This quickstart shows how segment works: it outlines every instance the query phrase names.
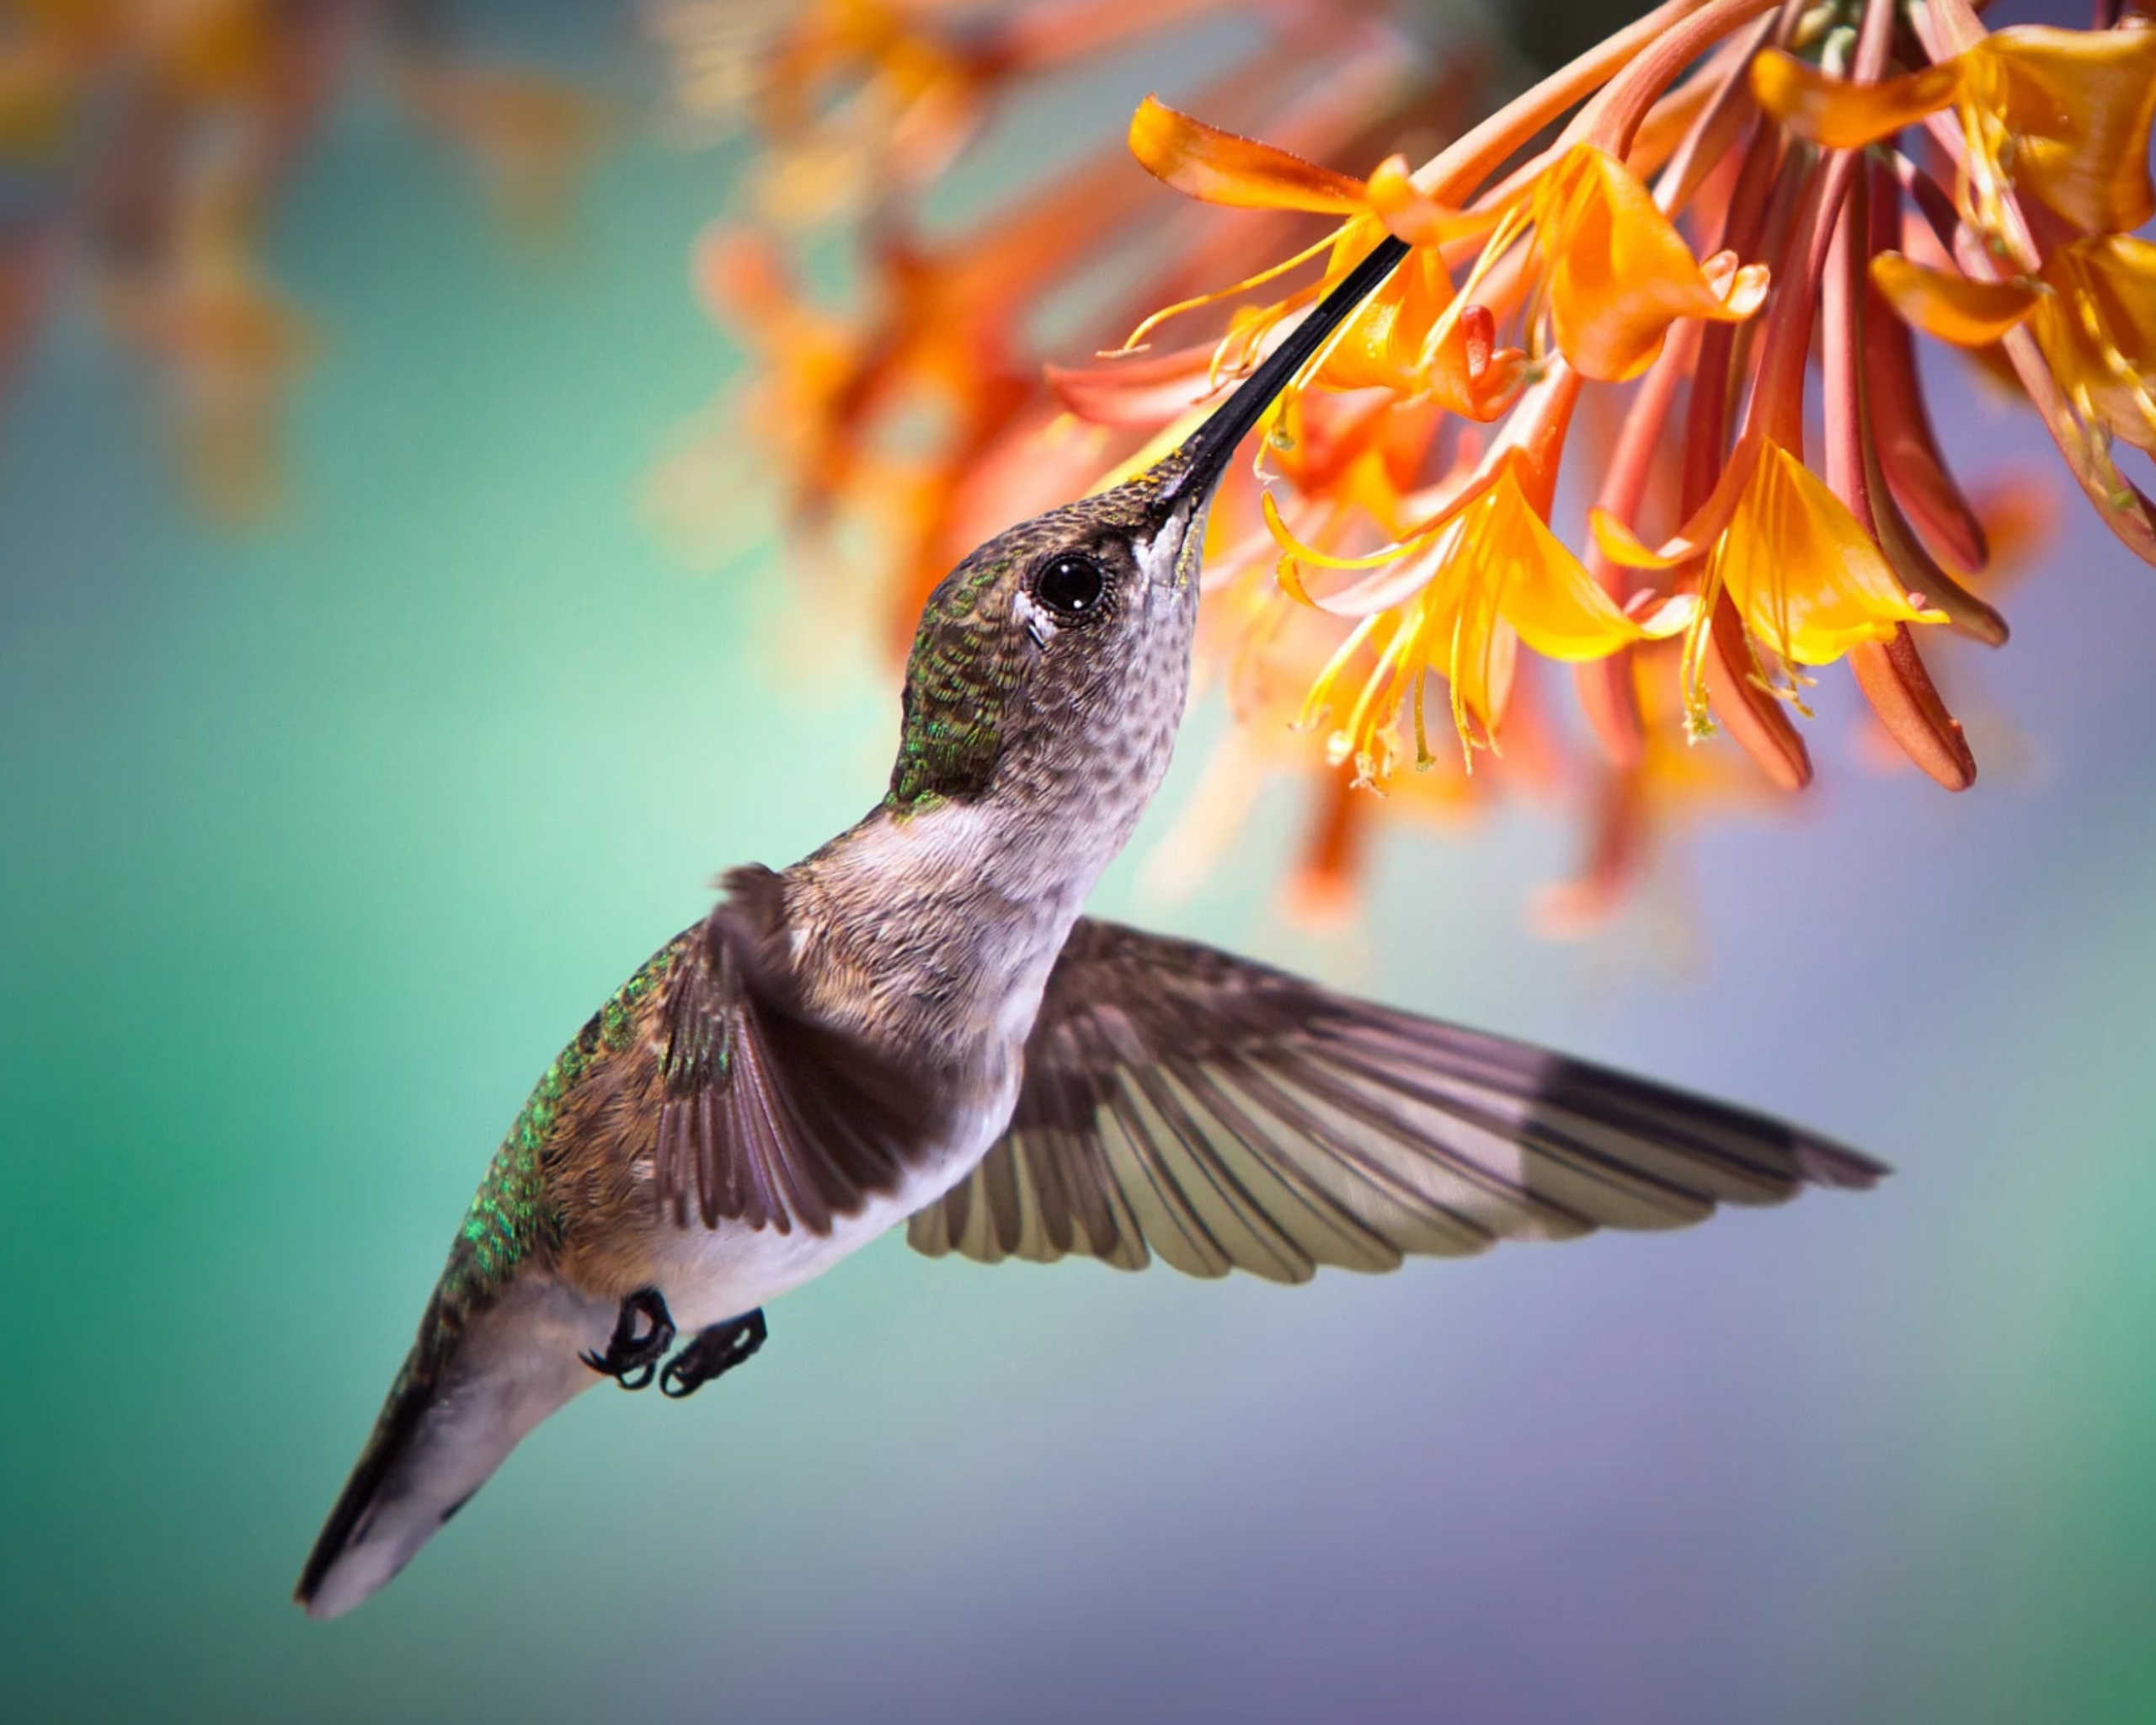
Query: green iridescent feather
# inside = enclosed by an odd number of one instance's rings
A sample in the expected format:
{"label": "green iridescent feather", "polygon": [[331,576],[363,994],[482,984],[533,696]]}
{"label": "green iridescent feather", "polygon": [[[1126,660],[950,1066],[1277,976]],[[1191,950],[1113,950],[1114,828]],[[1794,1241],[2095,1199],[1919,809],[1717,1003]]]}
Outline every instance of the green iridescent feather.
{"label": "green iridescent feather", "polygon": [[1000,721],[1004,697],[1021,671],[1008,629],[992,627],[981,612],[1011,572],[1011,558],[976,554],[954,569],[937,588],[925,610],[907,667],[901,741],[887,799],[893,807],[908,810],[926,798],[975,796],[988,787],[1001,745]]}
{"label": "green iridescent feather", "polygon": [[635,1038],[639,1005],[659,985],[690,941],[686,933],[648,959],[591,1017],[540,1079],[496,1153],[469,1208],[453,1247],[446,1282],[466,1297],[498,1286],[537,1247],[548,1240],[557,1223],[545,1200],[544,1159],[563,1106],[604,1056],[626,1049]]}

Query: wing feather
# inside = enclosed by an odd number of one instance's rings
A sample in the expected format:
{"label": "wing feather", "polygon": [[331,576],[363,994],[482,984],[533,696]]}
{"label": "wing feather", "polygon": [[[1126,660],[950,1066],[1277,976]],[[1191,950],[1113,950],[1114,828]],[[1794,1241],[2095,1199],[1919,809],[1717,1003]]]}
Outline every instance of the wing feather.
{"label": "wing feather", "polygon": [[788,965],[779,877],[750,868],[728,876],[728,897],[696,932],[666,979],[660,1071],[663,1090],[653,1149],[654,1177],[662,1212],[686,1228],[692,1215],[707,1230],[729,1220],[760,1229],[829,1234],[839,1216],[857,1213],[869,1197],[899,1190],[910,1167],[948,1137],[947,1099],[942,1087],[870,1046],[819,1021],[798,1003]]}
{"label": "wing feather", "polygon": [[1658,1230],[1699,1221],[1722,1204],[1778,1204],[1807,1183],[1865,1188],[1884,1172],[1871,1161],[1772,1119],[1528,1045],[1356,1000],[1204,947],[1081,918],[1052,974],[1026,1055],[1025,1081],[1006,1133],[967,1179],[912,1220],[908,1237],[920,1251],[993,1261],[1084,1255],[1135,1269],[1155,1255],[1186,1274],[1214,1278],[1237,1268],[1285,1283],[1307,1280],[1321,1264],[1374,1272],[1411,1255],[1468,1256],[1504,1239],[1573,1238],[1602,1227]]}

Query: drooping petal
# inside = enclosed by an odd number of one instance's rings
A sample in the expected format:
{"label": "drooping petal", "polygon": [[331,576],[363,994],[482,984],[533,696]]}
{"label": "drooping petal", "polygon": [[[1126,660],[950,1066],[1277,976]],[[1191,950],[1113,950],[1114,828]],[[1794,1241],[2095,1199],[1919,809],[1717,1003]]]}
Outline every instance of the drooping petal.
{"label": "drooping petal", "polygon": [[2156,454],[2156,243],[2118,233],[2062,247],[2044,266],[2044,280],[2051,288],[2031,319],[2031,328],[2047,363],[2083,417],[2136,446]]}
{"label": "drooping petal", "polygon": [[1749,484],[1765,440],[1754,432],[1743,436],[1733,450],[1708,499],[1671,539],[1655,549],[1646,547],[1627,526],[1598,506],[1589,510],[1589,528],[1601,553],[1612,562],[1626,568],[1661,570],[1683,566],[1712,551],[1727,529]]}
{"label": "drooping petal", "polygon": [[1439,321],[1421,355],[1420,386],[1426,395],[1448,411],[1481,424],[1497,419],[1510,407],[1528,379],[1528,357],[1520,348],[1497,345],[1496,318],[1486,307],[1469,303],[1453,319]]}
{"label": "drooping petal", "polygon": [[1208,344],[1139,357],[1112,366],[1069,368],[1051,363],[1043,367],[1048,385],[1063,407],[1080,419],[1094,425],[1153,430],[1188,411],[1218,389],[1211,376],[1214,349]]}
{"label": "drooping petal", "polygon": [[1410,256],[1348,320],[1326,349],[1325,359],[1310,381],[1337,391],[1382,387],[1405,396],[1416,393],[1424,339],[1454,296],[1453,284],[1435,252],[1419,249]]}
{"label": "drooping petal", "polygon": [[1293,210],[1348,215],[1364,212],[1368,204],[1363,183],[1282,150],[1210,126],[1148,96],[1134,112],[1128,134],[1130,151],[1150,173],[1185,195],[1208,202],[1235,207]]}
{"label": "drooping petal", "polygon": [[1961,91],[1966,56],[1870,84],[1834,77],[1779,48],[1763,51],[1752,62],[1751,80],[1754,96],[1770,115],[1811,142],[1833,149],[1851,149],[1873,143],[1948,106]]}
{"label": "drooping petal", "polygon": [[1532,649],[1545,657],[1570,662],[1593,660],[1641,640],[1667,637],[1681,630],[1689,620],[1689,606],[1665,606],[1643,622],[1622,611],[1529,503],[1514,469],[1509,463],[1497,483],[1468,516],[1467,534],[1480,543],[1481,579],[1498,594],[1500,613]]}
{"label": "drooping petal", "polygon": [[1607,152],[1585,143],[1573,147],[1545,176],[1536,194],[1537,245],[1545,269],[1556,341],[1568,361],[1587,378],[1618,382],[1636,377],[1654,360],[1671,323],[1689,316],[1734,323],[1752,316],[1764,298],[1769,275],[1763,265],[1705,270],[1637,175]]}
{"label": "drooping petal", "polygon": [[2042,291],[2030,281],[1980,282],[1956,272],[1920,264],[1897,251],[1876,254],[1870,264],[1871,280],[1903,320],[1938,339],[1962,347],[1984,347],[1993,344],[2031,314]]}
{"label": "drooping petal", "polygon": [[[1326,356],[1310,381],[1317,387],[1344,391],[1381,387],[1404,398],[1427,395],[1449,410],[1484,424],[1500,416],[1515,397],[1523,380],[1527,355],[1517,348],[1497,346],[1495,318],[1479,305],[1460,307],[1449,318],[1455,292],[1441,259],[1434,250],[1418,248],[1347,323],[1325,350]],[[1334,261],[1343,270],[1353,263],[1366,243],[1358,223],[1345,230]]]}
{"label": "drooping petal", "polygon": [[2031,25],[2005,29],[1988,39],[1970,57],[1988,63],[1970,82],[1981,80],[2015,142],[2009,170],[2016,186],[2030,192],[2086,233],[2118,232],[2137,227],[2156,214],[2156,191],[2148,170],[2152,125],[2156,123],[2156,29],[2143,27],[2089,31]]}
{"label": "drooping petal", "polygon": [[1493,230],[1502,218],[1502,210],[1495,205],[1485,211],[1462,211],[1438,204],[1416,188],[1404,157],[1396,154],[1379,163],[1364,189],[1369,207],[1395,236],[1417,247],[1437,247],[1455,240],[1478,238]]}
{"label": "drooping petal", "polygon": [[1790,451],[1771,441],[1764,445],[1728,527],[1716,544],[1709,577],[1724,586],[1753,635],[1790,663],[1815,665],[1833,662],[1859,642],[1888,640],[1900,622],[1945,622],[1945,613],[1912,604],[1876,545],[1839,499]]}

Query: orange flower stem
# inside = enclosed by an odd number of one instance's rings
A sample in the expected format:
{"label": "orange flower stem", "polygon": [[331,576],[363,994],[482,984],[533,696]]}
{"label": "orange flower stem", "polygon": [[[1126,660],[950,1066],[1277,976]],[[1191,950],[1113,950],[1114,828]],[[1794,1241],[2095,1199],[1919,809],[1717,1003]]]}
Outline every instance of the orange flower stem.
{"label": "orange flower stem", "polygon": [[1494,472],[1510,451],[1521,457],[1521,487],[1530,505],[1546,520],[1552,507],[1564,445],[1584,379],[1561,359],[1552,359],[1548,375],[1518,406],[1494,443],[1485,464],[1485,472]]}
{"label": "orange flower stem", "polygon": [[[1715,321],[1702,331],[1686,421],[1679,505],[1680,519],[1689,519],[1711,495],[1726,457],[1732,389],[1732,364],[1739,326]],[[1762,119],[1754,127],[1716,243],[1717,249],[1736,250],[1740,256],[1756,255],[1783,152],[1780,129]]]}
{"label": "orange flower stem", "polygon": [[[1887,154],[1888,168],[1908,199],[1909,205],[1935,239],[1942,256],[1951,257],[1960,219],[1951,195],[1932,174],[1897,149]],[[1908,240],[1887,240],[1885,244],[1907,248]]]}
{"label": "orange flower stem", "polygon": [[[1825,478],[1865,531],[1879,540],[1867,451],[1863,323],[1869,289],[1868,243],[1870,228],[1863,184],[1848,197],[1834,222],[1822,284],[1822,360],[1825,438]],[[1891,736],[1914,763],[1949,791],[1965,790],[1975,779],[1976,766],[1961,729],[1938,697],[1905,625],[1898,625],[1892,644],[1865,643],[1851,654],[1857,682]]]}
{"label": "orange flower stem", "polygon": [[[1748,62],[1747,44],[1729,42],[1706,61],[1696,76],[1655,100],[1625,158],[1628,166],[1641,178],[1651,178],[1669,160],[1702,115],[1732,85],[1748,94],[1748,81],[1734,74]],[[1501,207],[1524,195],[1574,141],[1568,136],[1514,166],[1501,180],[1477,193],[1470,206],[1477,211]],[[1457,242],[1444,254],[1449,266],[1455,269],[1481,241]]]}
{"label": "orange flower stem", "polygon": [[[1597,506],[1636,531],[1641,501],[1662,444],[1662,434],[1678,387],[1691,372],[1700,346],[1701,320],[1686,319],[1675,327],[1663,352],[1641,384],[1630,404],[1607,464]],[[1629,769],[1640,764],[1646,740],[1630,648],[1623,648],[1603,659],[1584,662],[1574,668],[1576,686],[1588,721],[1606,755],[1615,766]],[[1583,561],[1591,574],[1620,608],[1631,594],[1631,573],[1610,560],[1591,537]]]}
{"label": "orange flower stem", "polygon": [[[1689,205],[1716,165],[1726,156],[1744,123],[1757,111],[1748,78],[1742,73],[1773,33],[1775,19],[1761,18],[1746,39],[1726,45],[1733,52],[1736,75],[1725,77],[1694,118],[1656,185],[1656,202],[1664,214],[1673,216]],[[1701,74],[1703,79],[1712,75],[1711,69]]]}
{"label": "orange flower stem", "polygon": [[1559,147],[1583,140],[1598,145],[1621,160],[1629,153],[1634,136],[1651,106],[1707,45],[1780,5],[1781,0],[1712,0],[1698,12],[1670,27],[1589,101],[1567,127]]}
{"label": "orange flower stem", "polygon": [[[1965,571],[1976,573],[1989,561],[1989,549],[1980,522],[1945,463],[1920,390],[1911,332],[1870,285],[1863,325],[1870,437],[1895,498],[1929,538]],[[1897,202],[1890,168],[1875,157],[1869,168],[1870,251],[1895,248],[1899,240]]]}
{"label": "orange flower stem", "polygon": [[[1821,163],[1812,171],[1790,247],[1775,271],[1776,289],[1768,318],[1748,424],[1800,456],[1803,446],[1803,379],[1810,350],[1817,291],[1862,152],[1837,150],[1825,152]],[[1891,0],[1868,0],[1851,72],[1859,81],[1872,81],[1883,68],[1891,44],[1894,8]]]}
{"label": "orange flower stem", "polygon": [[1413,178],[1417,188],[1437,202],[1458,207],[1526,141],[1609,81],[1677,24],[1714,0],[1665,0],[1663,3],[1577,58],[1452,142],[1417,171]]}
{"label": "orange flower stem", "polygon": [[[1752,654],[1741,619],[1725,594],[1702,597],[1712,607],[1701,651],[1701,667],[1712,706],[1735,739],[1771,782],[1785,790],[1801,789],[1812,776],[1807,748],[1776,698],[1750,676]],[[1679,519],[1690,519],[1713,494],[1726,458],[1732,392],[1732,365],[1738,326],[1716,321],[1702,329],[1684,435]],[[1784,152],[1781,129],[1764,120],[1754,126],[1716,247],[1756,256]]]}
{"label": "orange flower stem", "polygon": [[1983,41],[1988,33],[1967,0],[1930,0],[1929,5],[1914,9],[1913,24],[1927,37],[1936,36],[1936,41],[1927,40],[1924,45],[1933,52],[1935,59],[1943,59],[1964,51]]}
{"label": "orange flower stem", "polygon": [[1886,643],[1865,642],[1853,647],[1847,656],[1856,681],[1888,733],[1912,761],[1950,792],[1966,789],[1975,782],[1977,768],[1958,721],[1947,711],[1919,656],[1908,625],[1897,623],[1893,638]]}

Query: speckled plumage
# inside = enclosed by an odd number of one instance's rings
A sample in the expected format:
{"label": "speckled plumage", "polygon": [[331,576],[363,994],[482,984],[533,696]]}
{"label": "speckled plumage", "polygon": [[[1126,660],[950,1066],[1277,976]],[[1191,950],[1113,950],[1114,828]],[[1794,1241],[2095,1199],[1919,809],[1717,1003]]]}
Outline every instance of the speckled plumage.
{"label": "speckled plumage", "polygon": [[[381,1583],[536,1420],[592,1381],[579,1356],[601,1346],[616,1306],[640,1288],[660,1286],[680,1321],[696,1328],[739,1315],[814,1274],[938,1195],[979,1161],[1016,1101],[1026,1035],[1057,954],[1099,872],[1120,848],[1164,773],[1184,700],[1197,604],[1193,545],[1209,485],[1163,509],[1160,483],[1183,465],[1176,457],[1137,481],[1013,527],[963,561],[930,599],[907,670],[901,741],[885,798],[857,825],[782,873],[737,870],[728,903],[662,948],[589,1022],[536,1085],[479,1186],[407,1360],[300,1585],[312,1610],[339,1611]],[[1113,579],[1097,613],[1059,629],[1022,595],[1044,557],[1076,552],[1097,559]],[[484,1413],[487,1442],[472,1439],[472,1407]]]}
{"label": "speckled plumage", "polygon": [[[1099,872],[1121,847],[1163,774],[1184,699],[1198,600],[1197,548],[1210,494],[1234,449],[1284,383],[1405,253],[1388,240],[1292,333],[1178,451],[1126,484],[1012,527],[961,562],[928,601],[908,666],[900,745],[885,799],[857,825],[781,875],[736,870],[734,897],[643,967],[549,1068],[483,1180],[372,1435],[306,1564],[296,1595],[318,1616],[346,1611],[395,1573],[536,1423],[594,1381],[583,1361],[606,1346],[624,1298],[658,1289],[679,1322],[697,1330],[738,1317],[808,1278],[948,1190],[985,1156],[1017,1105],[1027,1039],[1057,956]],[[1068,553],[1098,568],[1102,600],[1080,615],[1029,592],[1050,557]]]}
{"label": "speckled plumage", "polygon": [[563,1211],[558,1194],[548,1191],[548,1162],[561,1160],[564,1145],[576,1140],[583,1124],[574,1111],[585,1081],[597,1065],[630,1051],[649,1012],[651,999],[690,940],[685,932],[654,955],[593,1016],[542,1075],[496,1153],[459,1229],[443,1281],[449,1296],[462,1303],[485,1299],[530,1258],[558,1249]]}
{"label": "speckled plumage", "polygon": [[1306,1278],[1321,1264],[1384,1269],[1408,1254],[1474,1252],[1497,1241],[1693,1222],[1724,1202],[1778,1202],[1806,1182],[1864,1185],[1876,1167],[1781,1124],[1554,1055],[1343,997],[1225,953],[1079,918],[1085,899],[1161,784],[1182,713],[1198,605],[1197,552],[1211,485],[1259,409],[1401,254],[1390,242],[1315,311],[1177,453],[1133,482],[999,534],[953,570],[928,601],[908,667],[901,741],[886,797],[858,823],[787,870],[735,869],[715,911],[662,948],[587,1023],[535,1088],[482,1183],[371,1438],[302,1573],[298,1597],[318,1616],[346,1611],[395,1574],[536,1423],[591,1384],[653,1363],[613,1351],[679,1328],[723,1351],[761,1343],[760,1307],[906,1219],[917,1247],[986,1259],[1084,1253],[1133,1268],[1154,1253],[1195,1274]]}

